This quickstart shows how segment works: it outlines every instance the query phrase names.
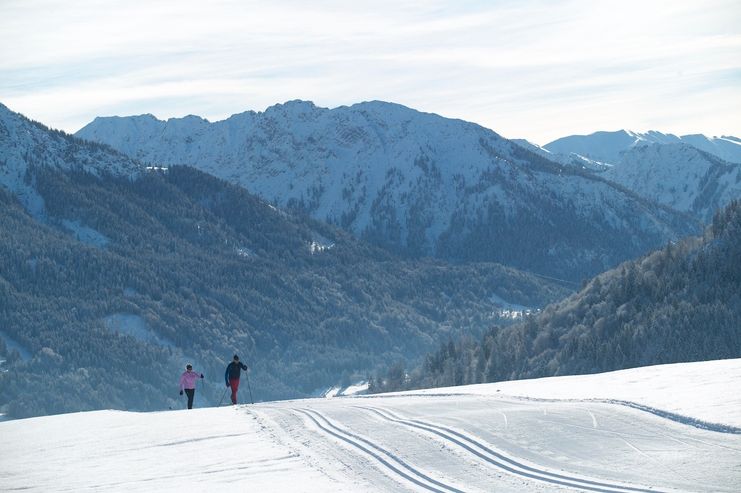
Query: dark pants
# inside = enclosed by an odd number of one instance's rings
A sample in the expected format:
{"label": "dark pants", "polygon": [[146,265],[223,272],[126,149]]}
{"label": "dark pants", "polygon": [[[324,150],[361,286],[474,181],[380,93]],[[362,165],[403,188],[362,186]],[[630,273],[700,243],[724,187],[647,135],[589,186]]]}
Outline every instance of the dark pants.
{"label": "dark pants", "polygon": [[188,399],[187,406],[188,409],[192,409],[195,391],[195,389],[184,389]]}
{"label": "dark pants", "polygon": [[239,386],[239,379],[230,379],[229,382],[231,389],[231,400],[232,404],[237,404],[237,394]]}

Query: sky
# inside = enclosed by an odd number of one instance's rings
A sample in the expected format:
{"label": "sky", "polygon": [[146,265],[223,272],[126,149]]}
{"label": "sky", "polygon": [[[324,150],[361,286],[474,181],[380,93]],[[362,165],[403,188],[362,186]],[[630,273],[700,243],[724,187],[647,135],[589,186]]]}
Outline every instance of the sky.
{"label": "sky", "polygon": [[55,128],[73,133],[97,116],[151,114],[163,119],[194,114],[216,121],[247,110],[262,111],[270,105],[296,99],[310,100],[319,106],[331,108],[371,100],[391,101],[419,110],[475,122],[510,138],[525,138],[542,145],[562,136],[620,129],[741,136],[741,2],[737,0],[675,1],[513,0],[498,1],[380,0],[368,1],[132,0],[123,2],[98,0],[0,0],[0,103]]}

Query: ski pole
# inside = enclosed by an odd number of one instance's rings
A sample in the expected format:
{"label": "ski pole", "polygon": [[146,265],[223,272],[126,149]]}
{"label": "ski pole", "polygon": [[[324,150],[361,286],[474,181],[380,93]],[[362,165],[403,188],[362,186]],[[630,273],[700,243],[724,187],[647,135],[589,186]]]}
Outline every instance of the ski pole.
{"label": "ski pole", "polygon": [[[200,385],[197,384],[196,386],[201,389],[200,392],[200,400],[205,403],[205,393],[204,382],[202,378],[199,378],[198,381]],[[195,397],[194,399],[194,406],[195,404]]]}
{"label": "ski pole", "polygon": [[254,404],[254,401],[252,395],[249,377],[249,373],[247,372],[245,372],[246,379],[248,386],[248,388],[250,395],[251,404]]}
{"label": "ski pole", "polygon": [[217,407],[220,407],[224,399],[226,394],[229,389],[230,388],[226,387],[218,404]]}

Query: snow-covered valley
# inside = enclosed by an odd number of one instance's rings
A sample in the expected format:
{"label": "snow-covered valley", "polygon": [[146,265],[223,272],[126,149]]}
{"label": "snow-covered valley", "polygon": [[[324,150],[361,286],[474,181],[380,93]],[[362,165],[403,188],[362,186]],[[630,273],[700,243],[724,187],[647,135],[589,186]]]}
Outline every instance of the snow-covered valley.
{"label": "snow-covered valley", "polygon": [[735,391],[741,383],[741,359],[649,367],[595,375],[510,382],[372,396],[273,402],[217,408],[141,413],[106,411],[52,416],[0,423],[3,446],[0,455],[0,482],[4,491],[215,491],[230,487],[242,491],[450,491],[738,491],[741,486],[741,396]]}

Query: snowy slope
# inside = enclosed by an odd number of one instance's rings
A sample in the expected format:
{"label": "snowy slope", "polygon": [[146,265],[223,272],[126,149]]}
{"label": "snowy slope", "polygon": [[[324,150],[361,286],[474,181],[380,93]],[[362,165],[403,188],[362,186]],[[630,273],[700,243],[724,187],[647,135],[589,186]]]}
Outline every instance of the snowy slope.
{"label": "snowy slope", "polygon": [[520,146],[549,160],[556,162],[565,166],[570,166],[582,169],[594,171],[604,171],[612,167],[612,164],[607,163],[585,157],[576,153],[572,153],[564,154],[550,151],[547,149],[525,139],[513,139],[512,141]]}
{"label": "snowy slope", "polygon": [[[135,158],[158,164],[189,164],[239,185],[281,206],[298,208],[319,219],[341,225],[355,235],[414,254],[466,260],[491,260],[542,273],[579,278],[660,245],[672,237],[689,233],[694,228],[684,220],[651,204],[637,202],[634,195],[587,174],[577,174],[475,124],[411,110],[400,105],[375,101],[332,109],[320,108],[309,102],[293,101],[268,108],[263,113],[245,112],[215,123],[193,116],[161,122],[152,116],[98,118],[76,133],[79,137],[105,143]],[[540,252],[523,252],[523,247],[532,247],[534,237],[549,245]],[[581,238],[562,234],[570,226],[584,234]],[[575,265],[586,270],[574,273]]]}
{"label": "snowy slope", "polygon": [[[732,492],[741,489],[741,396],[732,390],[741,384],[741,359],[643,368],[599,375],[503,383],[358,398],[318,399],[144,414],[108,411],[53,416],[0,423],[0,483],[6,491],[218,491],[224,489],[273,492],[388,491],[482,492],[487,491],[593,491],[616,492],[684,491]],[[713,426],[695,426],[688,418],[714,421]]]}
{"label": "snowy slope", "polygon": [[741,198],[741,164],[729,163],[687,144],[654,144],[632,148],[624,153],[620,161],[605,171],[603,176],[632,190],[642,196],[681,211],[690,213],[708,223],[716,211],[726,205],[732,200]]}
{"label": "snowy slope", "polygon": [[19,196],[27,209],[37,217],[43,216],[43,202],[30,183],[25,182],[26,171],[29,166],[48,166],[63,169],[81,169],[98,174],[103,172],[115,175],[133,176],[141,171],[141,165],[130,158],[107,147],[84,142],[62,132],[51,130],[36,122],[32,121],[0,104],[0,184]]}
{"label": "snowy slope", "polygon": [[682,142],[693,146],[708,153],[713,154],[727,161],[735,163],[741,163],[741,139],[731,136],[725,136],[709,138],[701,134],[694,134],[692,135],[686,135],[681,137]]}
{"label": "snowy slope", "polygon": [[712,218],[713,213],[734,199],[741,198],[741,141],[733,137],[710,138],[700,135],[677,136],[654,131],[639,133],[622,130],[615,132],[598,132],[584,136],[571,136],[556,140],[542,148],[528,143],[536,152],[547,153],[555,160],[564,164],[597,171],[604,171],[604,177],[626,187],[647,199],[690,214],[705,222]]}

